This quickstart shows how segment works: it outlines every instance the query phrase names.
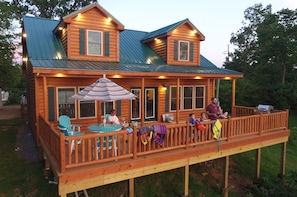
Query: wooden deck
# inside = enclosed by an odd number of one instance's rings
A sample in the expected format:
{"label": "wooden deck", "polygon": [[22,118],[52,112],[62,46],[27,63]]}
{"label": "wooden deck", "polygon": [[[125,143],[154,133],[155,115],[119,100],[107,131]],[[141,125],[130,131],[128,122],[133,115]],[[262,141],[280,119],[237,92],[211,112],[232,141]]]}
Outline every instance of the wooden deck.
{"label": "wooden deck", "polygon": [[[219,141],[214,139],[211,129],[211,121],[203,122],[206,127],[205,131],[198,130],[193,126],[187,123],[173,124],[166,124],[167,130],[165,141],[162,146],[158,145],[153,139],[146,145],[142,144],[138,135],[138,129],[134,127],[134,132],[130,134],[125,130],[102,134],[90,133],[86,133],[85,135],[65,138],[64,134],[60,133],[54,126],[40,117],[40,144],[43,151],[47,167],[51,168],[58,179],[58,191],[59,195],[64,196],[69,193],[125,180],[130,180],[129,182],[133,184],[133,178],[139,177],[155,173],[191,165],[248,151],[258,149],[276,144],[287,143],[290,133],[287,127],[288,123],[288,111],[279,111],[265,114],[247,115],[252,113],[250,109],[240,108],[234,110],[238,116],[227,119],[222,119],[221,137]],[[98,151],[96,143],[99,138],[101,142],[105,139],[113,139],[111,149],[104,150],[102,143],[99,149],[103,151]],[[71,152],[71,144],[74,144],[74,150]],[[185,193],[188,191],[185,187]]]}

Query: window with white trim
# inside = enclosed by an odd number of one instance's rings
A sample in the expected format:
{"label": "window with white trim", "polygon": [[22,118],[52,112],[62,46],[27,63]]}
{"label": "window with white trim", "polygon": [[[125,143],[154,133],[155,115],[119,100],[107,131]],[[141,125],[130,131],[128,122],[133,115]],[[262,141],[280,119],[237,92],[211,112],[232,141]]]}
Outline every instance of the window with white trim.
{"label": "window with white trim", "polygon": [[58,110],[58,116],[62,115],[66,115],[70,117],[70,118],[74,118],[76,117],[75,100],[70,97],[75,94],[75,88],[73,87],[68,87],[66,88],[57,88],[57,94]]}
{"label": "window with white trim", "polygon": [[[79,101],[79,117],[82,118],[87,118],[96,117],[96,111],[95,113],[96,106],[96,102],[94,101]],[[79,88],[79,92],[80,91],[85,88],[80,87],[82,88]]]}
{"label": "window with white trim", "polygon": [[131,91],[135,96],[136,94],[136,98],[133,100],[131,100],[131,120],[139,120],[141,117],[141,99],[142,101],[141,94],[141,89],[139,88],[132,88]]}
{"label": "window with white trim", "polygon": [[179,55],[178,54],[179,60],[184,61],[188,61],[189,59],[189,42],[185,41],[179,41],[179,51],[178,49]]}
{"label": "window with white trim", "polygon": [[90,55],[95,55],[102,56],[102,42],[103,44],[102,37],[102,32],[100,31],[87,30],[87,54]]}
{"label": "window with white trim", "polygon": [[193,86],[183,86],[183,109],[193,109]]}
{"label": "window with white trim", "polygon": [[[175,86],[170,86],[170,111],[176,111],[177,107],[176,109],[177,103],[177,87]],[[179,109],[181,109],[181,86],[179,89]]]}
{"label": "window with white trim", "polygon": [[204,103],[205,99],[204,100],[205,96],[205,87],[203,86],[195,86],[195,108],[198,109],[203,109],[205,105]]}
{"label": "window with white trim", "polygon": [[[203,109],[205,106],[205,86],[180,86],[180,110],[184,110]],[[176,111],[177,95],[177,87],[175,86],[170,86],[170,98],[169,96],[170,102],[169,100],[170,106],[170,111]]]}
{"label": "window with white trim", "polygon": [[115,110],[115,102],[113,101],[107,102],[101,101],[101,115],[107,114],[111,114],[110,113],[114,108]]}

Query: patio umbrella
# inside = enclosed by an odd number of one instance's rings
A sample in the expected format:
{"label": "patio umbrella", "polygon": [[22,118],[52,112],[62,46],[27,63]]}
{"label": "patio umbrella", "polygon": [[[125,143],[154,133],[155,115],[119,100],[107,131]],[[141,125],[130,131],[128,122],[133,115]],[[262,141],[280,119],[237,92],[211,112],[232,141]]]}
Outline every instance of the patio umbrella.
{"label": "patio umbrella", "polygon": [[113,82],[109,79],[104,76],[103,74],[103,78],[98,79],[96,82],[85,88],[80,91],[72,96],[72,98],[77,99],[82,101],[99,100],[104,102],[104,117],[105,115],[105,102],[108,102],[120,100],[126,100],[135,99],[137,95],[135,95],[117,84]]}

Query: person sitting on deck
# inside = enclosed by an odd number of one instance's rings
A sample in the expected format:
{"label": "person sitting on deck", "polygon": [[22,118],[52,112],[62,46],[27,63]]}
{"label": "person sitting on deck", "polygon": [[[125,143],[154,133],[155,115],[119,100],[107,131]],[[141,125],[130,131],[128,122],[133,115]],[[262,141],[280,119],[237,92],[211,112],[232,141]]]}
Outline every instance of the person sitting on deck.
{"label": "person sitting on deck", "polygon": [[107,123],[112,124],[120,124],[120,122],[117,116],[116,115],[116,111],[114,108],[112,111],[111,109],[110,115],[108,117]]}
{"label": "person sitting on deck", "polygon": [[201,112],[200,122],[205,121],[209,121],[210,119],[206,116],[206,112]]}
{"label": "person sitting on deck", "polygon": [[205,126],[203,126],[200,122],[200,120],[195,118],[195,114],[191,113],[192,114],[189,114],[190,119],[189,120],[190,123],[195,125],[198,130],[203,130],[201,131],[205,130]]}
{"label": "person sitting on deck", "polygon": [[218,99],[214,97],[210,100],[213,102],[206,107],[206,112],[208,116],[211,120],[216,120],[220,118],[228,118],[228,112],[223,113],[223,111],[219,105],[218,107]]}

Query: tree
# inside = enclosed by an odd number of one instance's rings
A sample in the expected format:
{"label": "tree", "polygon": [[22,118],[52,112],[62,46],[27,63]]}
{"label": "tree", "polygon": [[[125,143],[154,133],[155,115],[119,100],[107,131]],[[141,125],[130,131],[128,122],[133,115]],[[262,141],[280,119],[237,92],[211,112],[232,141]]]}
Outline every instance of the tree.
{"label": "tree", "polygon": [[13,62],[15,46],[14,42],[13,42],[15,37],[12,32],[12,26],[14,14],[13,9],[7,2],[0,2],[0,47],[0,87],[5,90],[7,90],[13,86],[15,82],[14,81],[14,77],[17,72],[17,70],[12,66]]}
{"label": "tree", "polygon": [[[271,104],[278,108],[286,108],[293,107],[297,102],[292,103],[291,94],[296,94],[297,89],[292,89],[297,85],[291,85],[297,83],[296,79],[297,75],[297,69],[295,72],[294,67],[297,63],[297,10],[284,9],[273,14],[271,10],[271,5],[264,7],[260,4],[257,4],[245,10],[244,14],[245,22],[243,27],[234,34],[231,35],[231,42],[235,47],[235,51],[231,54],[232,60],[224,65],[227,68],[244,72],[245,78],[242,82],[237,84],[237,97],[243,99],[242,103],[248,103],[253,106],[255,103]],[[243,95],[248,93],[253,95]]]}
{"label": "tree", "polygon": [[11,4],[17,6],[18,9],[23,15],[28,14],[32,14],[32,15],[41,17],[50,18],[62,17],[67,15],[77,10],[94,2],[96,1],[88,0],[72,0],[68,1],[64,0],[50,0],[52,1],[45,0],[41,0],[37,1],[33,0],[13,0]]}
{"label": "tree", "polygon": [[19,94],[20,90],[17,90],[16,86],[20,86],[20,81],[22,76],[21,71],[19,65],[14,62],[14,57],[15,51],[17,44],[16,40],[15,40],[17,36],[14,32],[14,19],[16,16],[15,7],[6,2],[1,1],[0,4],[0,85],[1,89],[10,92],[10,98],[19,98]]}

